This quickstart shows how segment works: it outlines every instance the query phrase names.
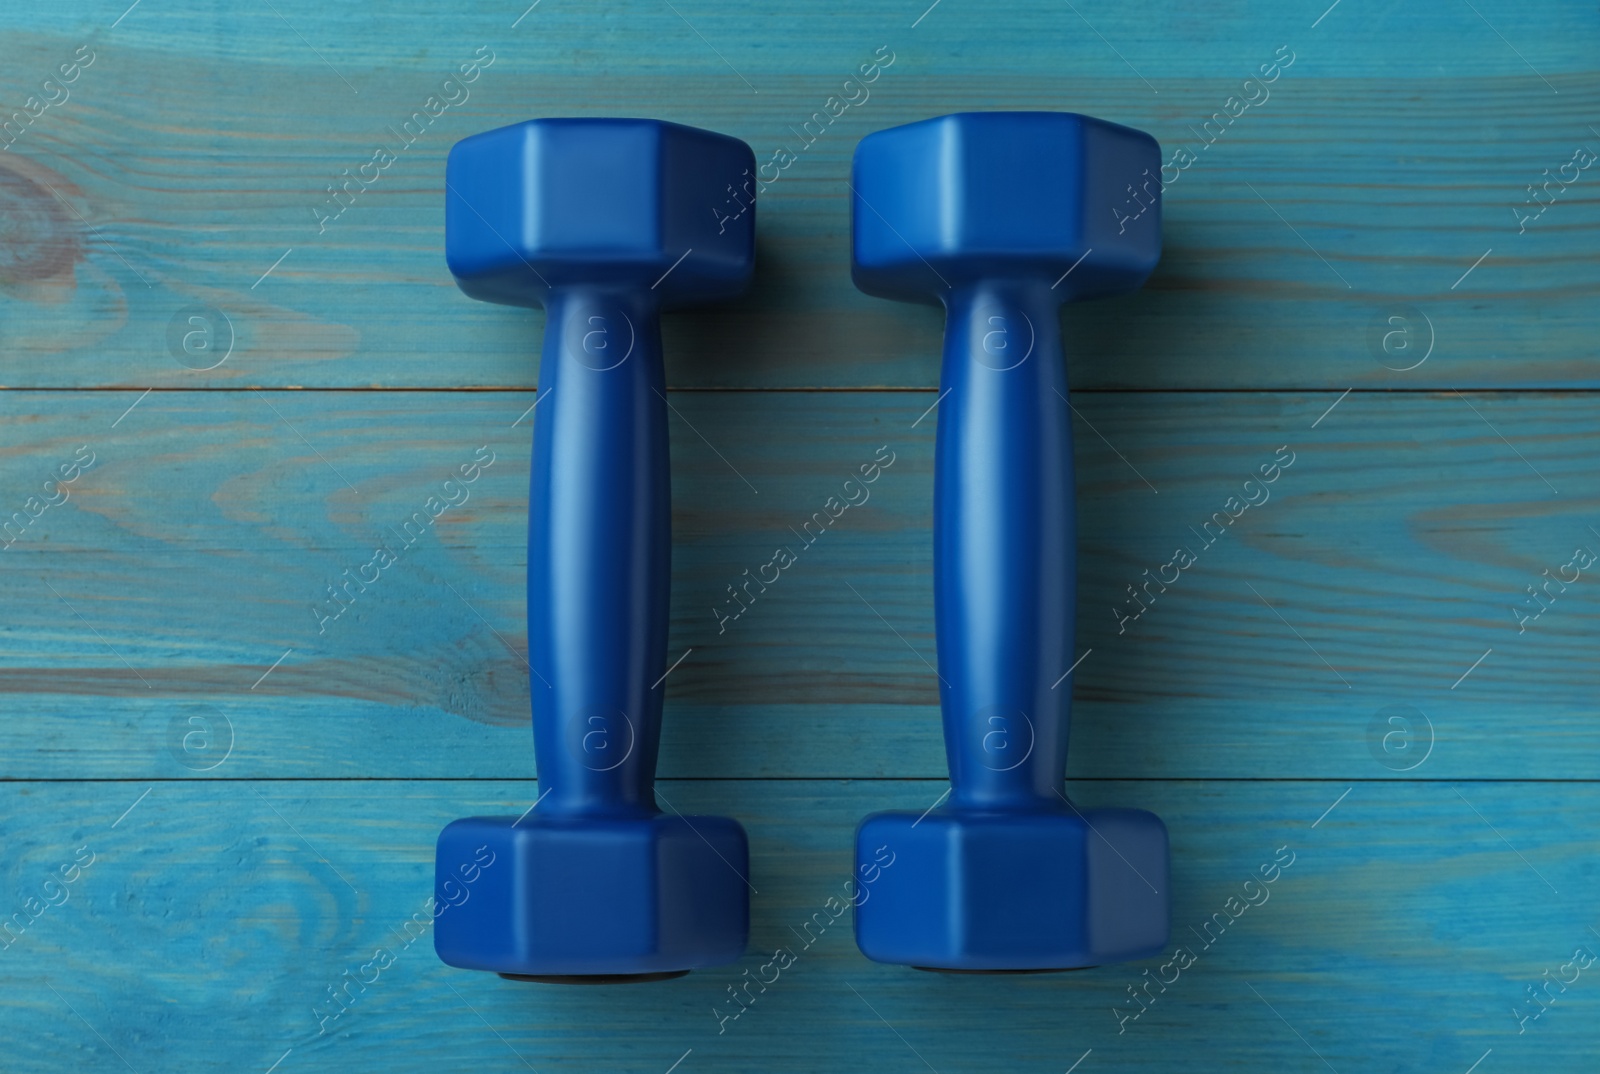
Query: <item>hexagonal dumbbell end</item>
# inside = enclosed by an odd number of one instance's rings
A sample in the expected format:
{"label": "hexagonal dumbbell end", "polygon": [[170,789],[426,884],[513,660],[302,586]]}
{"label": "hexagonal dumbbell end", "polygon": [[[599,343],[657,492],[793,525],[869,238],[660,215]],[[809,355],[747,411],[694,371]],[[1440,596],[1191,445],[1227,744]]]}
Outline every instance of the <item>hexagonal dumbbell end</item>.
{"label": "hexagonal dumbbell end", "polygon": [[525,817],[477,817],[454,821],[443,830],[437,844],[436,891],[435,949],[446,964],[530,979],[669,976],[734,961],[743,953],[748,930],[746,835],[736,821],[712,816],[681,817],[541,817],[535,812]]}
{"label": "hexagonal dumbbell end", "polygon": [[1160,149],[1154,138],[1140,131],[1073,112],[957,113],[872,133],[859,142],[853,165],[853,280],[866,293],[905,301],[930,300],[964,284],[1001,278],[1043,280],[1058,301],[1137,290],[1160,259]]}
{"label": "hexagonal dumbbell end", "polygon": [[1012,813],[879,813],[866,818],[858,831],[858,859],[873,866],[854,920],[858,947],[872,960],[927,968],[973,970],[1072,969],[1153,956],[1163,950],[1169,937],[1168,836],[1162,821],[1146,811],[1110,808],[1068,812]]}
{"label": "hexagonal dumbbell end", "polygon": [[552,289],[588,285],[649,294],[664,307],[737,295],[748,285],[754,267],[754,211],[726,212],[731,196],[754,174],[754,154],[742,140],[657,120],[553,118],[528,121],[468,137],[453,147],[447,162],[446,225],[448,265],[462,290],[475,299],[513,305],[544,305]]}

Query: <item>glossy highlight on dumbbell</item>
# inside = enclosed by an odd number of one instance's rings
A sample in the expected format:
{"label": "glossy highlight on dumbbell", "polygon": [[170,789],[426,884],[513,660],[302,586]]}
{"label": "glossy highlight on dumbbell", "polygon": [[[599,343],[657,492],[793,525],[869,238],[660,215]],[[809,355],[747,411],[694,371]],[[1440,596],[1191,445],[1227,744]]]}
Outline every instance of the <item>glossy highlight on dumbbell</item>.
{"label": "glossy highlight on dumbbell", "polygon": [[530,486],[527,591],[530,684],[540,797],[524,817],[473,817],[449,824],[437,841],[436,898],[443,903],[459,862],[472,862],[481,847],[493,855],[464,902],[436,919],[435,949],[445,963],[529,980],[585,982],[652,979],[731,962],[743,954],[748,932],[748,849],[744,830],[731,818],[662,814],[653,791],[664,687],[670,572],[670,484],[659,314],[664,309],[738,295],[748,285],[754,264],[754,212],[729,221],[711,211],[754,162],[750,147],[735,139],[667,122],[619,119],[543,119],[478,134],[453,146],[446,169],[447,262],[462,291],[478,300],[546,309]]}
{"label": "glossy highlight on dumbbell", "polygon": [[937,417],[934,520],[935,607],[941,704],[951,787],[948,803],[927,813],[875,813],[857,831],[856,860],[864,869],[885,846],[897,857],[855,912],[857,946],[870,959],[934,969],[980,972],[1069,969],[1157,954],[1169,932],[1168,836],[1158,817],[1136,809],[1080,809],[1063,794],[1074,644],[1076,538],[1070,413],[1058,314],[1061,302],[1128,291],[1141,286],[1160,258],[1160,199],[1136,213],[1126,208],[1161,164],[1158,144],[1142,132],[1073,113],[954,114],[870,134],[856,149],[852,183],[853,279],[869,295],[943,304],[947,318]]}

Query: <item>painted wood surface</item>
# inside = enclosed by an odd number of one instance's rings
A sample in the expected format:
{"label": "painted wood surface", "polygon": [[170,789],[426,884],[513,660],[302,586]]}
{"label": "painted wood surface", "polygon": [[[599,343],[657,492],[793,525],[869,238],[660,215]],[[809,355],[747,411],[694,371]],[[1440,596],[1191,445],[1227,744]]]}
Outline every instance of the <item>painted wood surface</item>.
{"label": "painted wood surface", "polygon": [[[141,4],[113,30],[103,4],[8,4],[0,19],[8,48],[0,101],[16,109],[82,44],[96,59],[0,158],[0,201],[10,242],[0,266],[0,344],[11,357],[0,383],[30,386],[532,386],[539,315],[482,306],[456,293],[441,262],[444,153],[463,135],[542,114],[649,113],[746,138],[764,163],[785,145],[797,154],[761,198],[757,286],[741,303],[669,319],[669,383],[679,386],[932,386],[937,379],[938,313],[869,299],[849,284],[846,179],[855,142],[873,129],[969,108],[1077,109],[1151,131],[1172,160],[1165,197],[1165,256],[1151,284],[1136,296],[1086,305],[1067,314],[1074,386],[1136,388],[1595,386],[1594,304],[1600,171],[1567,165],[1578,151],[1600,152],[1593,14],[1579,4],[1350,6],[1310,28],[1316,12],[1225,9],[1172,15],[1159,6],[944,2],[913,27],[922,5],[882,1],[834,7],[542,3],[519,23],[500,5],[453,5],[449,19],[421,0],[348,10],[304,0],[236,9],[212,0]],[[328,188],[358,170],[432,94],[459,98],[332,220]],[[195,306],[212,309],[211,330],[234,341],[227,363],[205,373],[174,360],[168,332]],[[796,133],[837,94],[860,98],[810,144]],[[482,46],[495,59],[467,86],[441,87]],[[882,46],[893,59],[867,86],[842,87]]]}
{"label": "painted wood surface", "polygon": [[[680,1070],[1063,1070],[1084,1057],[1080,1070],[1279,1069],[1381,1070],[1464,1070],[1491,1048],[1490,1069],[1588,1069],[1600,1010],[1599,963],[1550,996],[1548,1010],[1520,1025],[1512,1006],[1534,1011],[1524,989],[1563,973],[1578,947],[1600,952],[1593,916],[1595,786],[1548,783],[1373,784],[1176,781],[1071,786],[1082,802],[1144,805],[1163,815],[1173,835],[1174,941],[1196,957],[1168,986],[1150,985],[1144,1013],[1130,996],[1161,963],[1018,977],[954,976],[876,965],[856,954],[842,909],[853,825],[869,810],[927,808],[945,788],[941,781],[667,781],[661,791],[682,811],[733,812],[749,827],[752,849],[752,946],[740,964],[663,983],[605,989],[519,985],[443,967],[430,951],[431,937],[404,929],[431,892],[431,839],[444,822],[470,812],[521,812],[535,791],[527,782],[236,781],[9,784],[0,793],[37,822],[7,839],[6,889],[32,895],[63,864],[95,857],[1,956],[7,980],[7,1069],[113,1070],[171,1070],[325,1070],[664,1071],[681,1058]],[[728,989],[759,976],[738,1018]],[[1249,887],[1259,904],[1242,910],[1246,880],[1265,874],[1275,881]],[[774,979],[773,952],[786,946],[796,958]],[[327,995],[347,987],[342,1011]]]}
{"label": "painted wood surface", "polygon": [[[1591,395],[1315,394],[1108,393],[1079,396],[1079,648],[1060,657],[1077,700],[1072,774],[1103,777],[1381,776],[1409,757],[1419,778],[1591,778],[1597,748],[1594,573],[1571,563],[1577,548],[1600,556],[1600,478],[1592,464],[1600,437],[1600,400]],[[0,469],[19,536],[2,552],[11,610],[0,640],[0,686],[21,718],[0,725],[9,776],[167,778],[201,762],[171,750],[202,719],[233,730],[233,772],[255,776],[518,777],[530,771],[523,601],[525,510],[530,393],[188,392],[135,393],[9,393],[11,446]],[[663,771],[674,776],[936,777],[944,771],[932,661],[931,529],[932,393],[673,393],[674,585],[670,675]],[[95,460],[36,521],[23,499],[85,444]],[[1412,706],[1417,742],[1392,737],[1375,755],[1371,720],[1393,706]],[[445,480],[489,460],[449,503]],[[380,545],[400,557],[391,569],[364,569]],[[763,570],[780,546],[797,554],[787,571]],[[1187,569],[1172,565],[1176,547],[1196,555]],[[845,488],[864,465],[875,480]]]}
{"label": "painted wood surface", "polygon": [[[849,6],[548,1],[489,4],[20,0],[0,6],[0,125],[75,61],[69,96],[0,135],[0,974],[7,1071],[204,1070],[1030,1071],[1591,1069],[1600,967],[1577,969],[1576,949],[1599,953],[1595,577],[1578,548],[1600,554],[1594,168],[1569,164],[1600,148],[1594,12],[1573,2],[1261,6],[866,0]],[[534,798],[523,603],[527,459],[542,313],[470,303],[449,282],[442,257],[443,156],[466,133],[547,114],[646,114],[712,128],[797,158],[761,196],[757,284],[742,301],[667,318],[674,495],[673,615],[661,792],[675,809],[736,815],[751,831],[752,951],[735,967],[623,990],[524,986],[446,968],[404,925],[428,897],[435,834],[458,815],[523,811]],[[874,809],[927,809],[947,788],[933,672],[930,513],[940,312],[865,298],[849,284],[846,176],[858,138],[884,126],[968,108],[1076,109],[1151,131],[1166,151],[1163,262],[1143,292],[1064,311],[1077,436],[1080,595],[1068,788],[1078,802],[1154,809],[1173,831],[1174,950],[1159,961],[1041,977],[939,976],[864,961],[838,908],[855,824]],[[347,207],[329,194],[471,60],[478,75]],[[739,1017],[728,989],[765,975],[780,944],[800,955]],[[846,478],[889,456],[862,503],[827,518]],[[403,553],[376,581],[330,596],[382,544]],[[1242,883],[1282,855],[1294,861],[1248,911]],[[734,597],[782,543],[801,549],[796,565]],[[835,96],[862,96],[811,142],[799,129]],[[875,56],[894,56],[863,89],[843,85]]]}

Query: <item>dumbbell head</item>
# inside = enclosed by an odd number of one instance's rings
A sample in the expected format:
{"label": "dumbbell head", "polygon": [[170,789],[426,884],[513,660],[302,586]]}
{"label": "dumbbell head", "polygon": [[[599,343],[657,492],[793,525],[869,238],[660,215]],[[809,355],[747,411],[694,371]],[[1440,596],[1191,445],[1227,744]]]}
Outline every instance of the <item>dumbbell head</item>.
{"label": "dumbbell head", "polygon": [[476,817],[455,821],[444,829],[437,842],[434,949],[446,964],[532,979],[669,976],[735,961],[743,952],[748,929],[746,836],[735,820],[710,816],[541,817],[537,812],[522,817]]}
{"label": "dumbbell head", "polygon": [[755,171],[752,150],[740,140],[668,122],[627,119],[539,119],[480,133],[458,142],[449,153],[446,176],[446,241],[448,266],[464,292],[480,300],[522,306],[543,305],[552,287],[599,286],[654,293],[665,307],[735,295],[746,287],[754,266],[754,210],[739,212],[733,196]]}
{"label": "dumbbell head", "polygon": [[882,813],[867,817],[857,833],[857,861],[883,866],[856,911],[856,938],[861,951],[873,960],[934,969],[983,970],[1045,970],[1079,968],[1157,955],[1168,942],[1168,837],[1163,823],[1152,814],[1130,808],[1007,813],[966,812]]}
{"label": "dumbbell head", "polygon": [[856,150],[853,171],[853,279],[865,293],[903,300],[937,300],[951,288],[983,279],[1061,279],[1054,293],[1063,298],[1092,297],[1137,289],[1153,270],[1160,256],[1160,146],[1147,133],[1078,114],[1038,112],[959,113],[876,132],[863,139]]}

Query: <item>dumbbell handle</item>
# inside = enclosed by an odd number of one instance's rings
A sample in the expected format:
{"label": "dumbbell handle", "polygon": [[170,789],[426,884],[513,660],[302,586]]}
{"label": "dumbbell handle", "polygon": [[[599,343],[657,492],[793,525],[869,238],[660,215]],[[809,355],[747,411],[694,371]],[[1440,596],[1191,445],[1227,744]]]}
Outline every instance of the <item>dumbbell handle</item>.
{"label": "dumbbell handle", "polygon": [[936,442],[934,545],[936,626],[944,729],[954,808],[1061,809],[1069,718],[1070,683],[1054,686],[1073,659],[1076,547],[1071,428],[1056,298],[1048,281],[963,284],[949,292]]}
{"label": "dumbbell handle", "polygon": [[569,287],[549,298],[533,440],[529,509],[527,597],[530,685],[542,815],[637,815],[657,812],[653,789],[662,707],[670,579],[670,478],[658,309],[652,296]]}

